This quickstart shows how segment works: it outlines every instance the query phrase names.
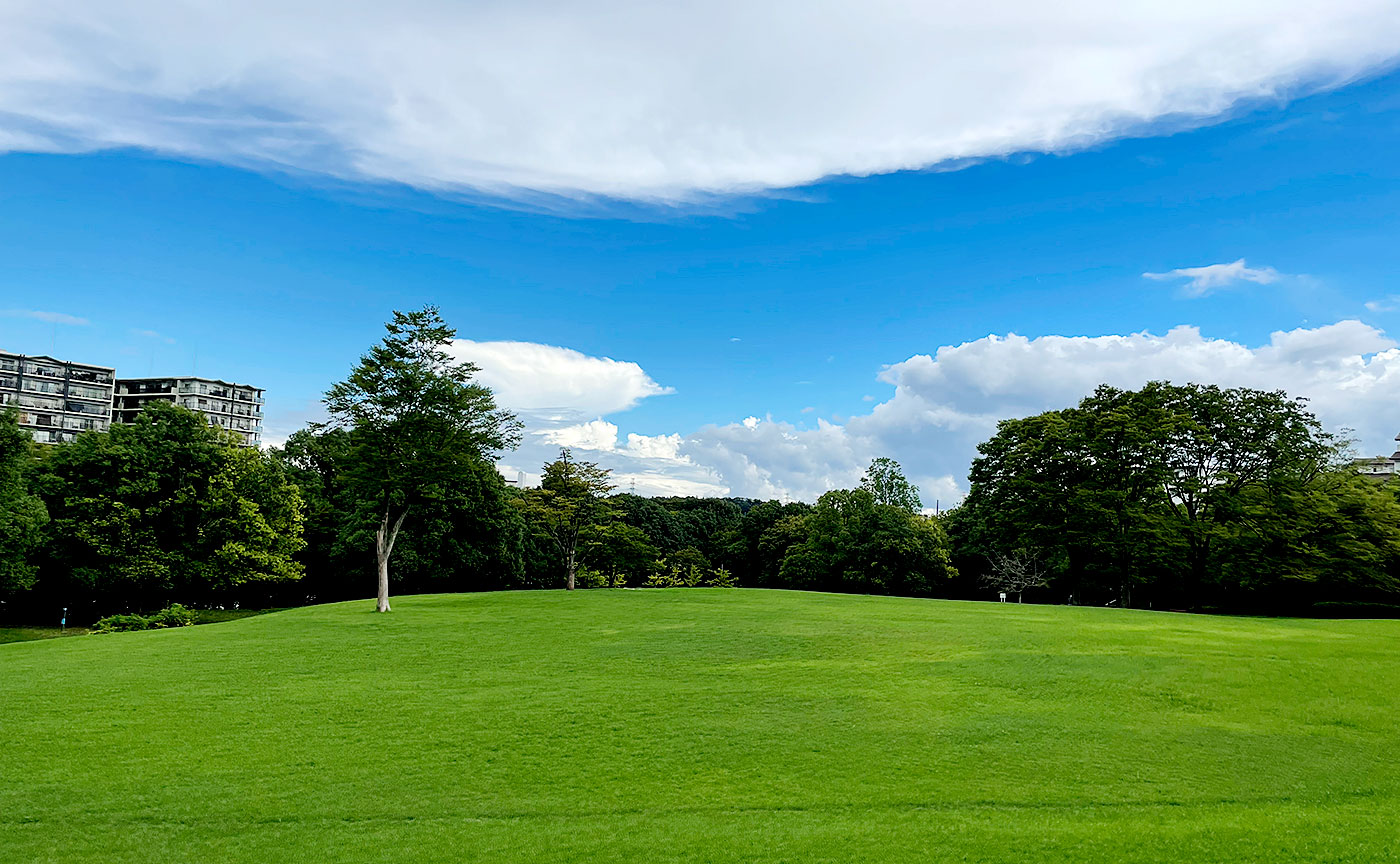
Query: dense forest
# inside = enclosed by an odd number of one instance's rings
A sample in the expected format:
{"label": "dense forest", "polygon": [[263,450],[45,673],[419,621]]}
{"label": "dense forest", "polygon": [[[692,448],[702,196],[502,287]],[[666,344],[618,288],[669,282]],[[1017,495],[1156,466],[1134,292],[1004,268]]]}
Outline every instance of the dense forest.
{"label": "dense forest", "polygon": [[333,421],[296,432],[279,449],[242,449],[197,414],[166,403],[150,406],[136,420],[59,445],[35,445],[7,411],[0,418],[0,614],[14,621],[47,621],[65,607],[75,622],[169,605],[284,606],[365,597],[378,585],[382,611],[390,594],[532,588],[751,587],[1198,610],[1310,614],[1385,614],[1400,609],[1400,487],[1358,475],[1342,442],[1326,433],[1303,403],[1281,393],[1155,382],[1133,392],[1103,387],[1074,407],[1002,422],[972,466],[969,494],[957,509],[931,516],[894,460],[876,458],[856,488],[829,491],[812,504],[732,498],[650,498],[616,493],[607,471],[565,450],[543,470],[537,488],[515,488],[496,471],[493,458],[517,440],[519,424],[473,381],[474,367],[451,361],[441,349],[454,335],[431,309],[395,316],[387,335],[326,398]]}

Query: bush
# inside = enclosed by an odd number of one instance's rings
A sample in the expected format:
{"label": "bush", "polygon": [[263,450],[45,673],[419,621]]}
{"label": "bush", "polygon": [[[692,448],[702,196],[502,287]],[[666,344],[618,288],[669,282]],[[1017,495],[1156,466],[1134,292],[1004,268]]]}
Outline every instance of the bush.
{"label": "bush", "polygon": [[143,630],[149,629],[149,622],[146,617],[134,614],[116,614],[99,619],[92,627],[92,633],[97,634]]}
{"label": "bush", "polygon": [[707,587],[730,588],[738,587],[737,582],[737,578],[727,568],[721,567],[713,571],[705,583]]}
{"label": "bush", "polygon": [[188,626],[195,624],[195,615],[192,611],[180,604],[174,604],[149,616],[133,614],[121,614],[108,616],[99,620],[93,625],[92,632],[96,634],[136,631]]}
{"label": "bush", "polygon": [[693,563],[682,563],[669,566],[664,566],[658,571],[651,574],[641,587],[648,588],[717,587],[728,588],[737,587],[737,579],[730,571],[723,567],[712,570]]}
{"label": "bush", "polygon": [[193,611],[179,604],[172,604],[147,618],[151,629],[158,629],[170,627],[180,627],[194,625],[196,616]]}

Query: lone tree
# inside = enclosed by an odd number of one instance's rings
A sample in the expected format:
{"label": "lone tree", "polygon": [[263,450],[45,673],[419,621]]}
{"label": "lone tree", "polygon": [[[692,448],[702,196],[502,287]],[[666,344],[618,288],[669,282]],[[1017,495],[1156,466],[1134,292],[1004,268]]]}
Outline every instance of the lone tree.
{"label": "lone tree", "polygon": [[609,471],[592,462],[573,460],[569,448],[562,448],[558,459],[543,466],[541,488],[529,492],[521,499],[525,512],[541,533],[553,541],[560,553],[566,570],[566,590],[574,590],[579,559],[580,536],[585,529],[610,519],[614,510],[604,498],[612,488]]}
{"label": "lone tree", "polygon": [[351,482],[361,502],[376,509],[375,549],[378,581],[377,612],[389,612],[389,562],[396,540],[408,514],[421,502],[441,497],[483,461],[492,461],[499,451],[513,448],[520,440],[520,425],[513,414],[498,408],[490,390],[472,380],[480,367],[452,358],[447,349],[457,332],[446,324],[434,305],[410,313],[395,311],[384,339],[363,356],[348,378],[329,389],[324,400],[332,420],[322,426],[348,429],[353,453]]}
{"label": "lone tree", "polygon": [[990,588],[1009,594],[1014,592],[1017,596],[1017,602],[1021,602],[1023,592],[1031,588],[1045,587],[1049,580],[1049,573],[1042,565],[1038,552],[1024,548],[1020,548],[1007,552],[993,552],[990,557],[990,571],[982,577],[982,583]]}
{"label": "lone tree", "polygon": [[861,481],[861,488],[871,493],[876,503],[898,507],[910,513],[918,513],[922,505],[918,493],[918,488],[906,479],[898,462],[888,457],[880,457],[873,460]]}

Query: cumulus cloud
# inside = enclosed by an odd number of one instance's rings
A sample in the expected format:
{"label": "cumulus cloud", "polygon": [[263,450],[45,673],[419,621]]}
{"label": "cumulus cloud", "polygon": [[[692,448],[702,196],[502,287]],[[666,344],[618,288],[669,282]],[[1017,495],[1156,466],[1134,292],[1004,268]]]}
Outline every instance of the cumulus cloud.
{"label": "cumulus cloud", "polygon": [[1196,327],[1180,326],[1163,335],[1147,333],[1090,337],[996,335],[909,358],[886,368],[878,377],[896,388],[893,396],[840,426],[821,422],[815,430],[752,417],[740,423],[707,427],[687,436],[680,451],[711,471],[735,494],[774,498],[784,494],[809,500],[827,489],[851,486],[872,457],[886,455],[898,459],[921,489],[926,505],[940,498],[945,505],[966,494],[966,475],[978,443],[995,432],[996,421],[1073,405],[1102,382],[1131,389],[1153,379],[1284,390],[1306,398],[1330,429],[1353,428],[1364,452],[1384,447],[1400,427],[1400,350],[1384,332],[1355,320],[1330,325],[1275,332],[1259,347],[1203,336]]}
{"label": "cumulus cloud", "polygon": [[463,3],[417,0],[388,4],[318,0],[249,0],[236,4],[17,0],[0,11],[0,148],[72,152],[123,146],[242,164],[401,182],[438,190],[483,190],[510,195],[522,190],[658,198],[801,184],[835,173],[865,174],[1017,152],[1066,150],[1140,131],[1153,121],[1202,122],[1240,102],[1340,84],[1394,59],[1400,36],[1393,0],[1239,0],[1232,2],[1115,3],[1099,0],[924,3],[913,0],[718,0],[708,3],[581,2]]}
{"label": "cumulus cloud", "polygon": [[673,390],[656,382],[635,362],[590,355],[571,349],[537,343],[515,342],[480,342],[458,339],[450,352],[481,367],[476,380],[492,389],[499,405],[518,414],[526,429],[520,448],[502,456],[498,467],[510,480],[523,473],[526,484],[538,483],[540,467],[557,457],[560,447],[574,448],[577,458],[596,461],[613,471],[613,480],[621,490],[653,495],[723,495],[727,490],[708,469],[695,464],[680,452],[683,437],[678,433],[647,435],[631,432],[621,436],[617,425],[603,417],[624,412],[650,397],[671,394]]}
{"label": "cumulus cloud", "polygon": [[591,416],[600,416],[626,410],[647,397],[672,393],[672,389],[656,383],[637,363],[587,355],[572,349],[536,343],[499,341],[485,342],[457,339],[450,350],[458,358],[472,362],[481,368],[478,380],[493,389],[500,404],[514,411],[557,422],[574,421]]}
{"label": "cumulus cloud", "polygon": [[1233,262],[1194,267],[1180,268],[1165,272],[1143,272],[1143,278],[1160,281],[1186,280],[1182,292],[1189,297],[1202,297],[1217,289],[1231,286],[1241,282],[1268,284],[1278,281],[1282,276],[1273,267],[1252,268],[1247,266],[1245,259],[1241,258]]}
{"label": "cumulus cloud", "polygon": [[508,478],[524,472],[527,483],[537,482],[539,468],[567,445],[579,456],[611,468],[617,488],[645,494],[726,495],[811,501],[830,489],[854,486],[874,456],[892,456],[920,488],[926,505],[955,503],[966,492],[966,476],[978,444],[995,432],[996,421],[1071,406],[1101,383],[1132,389],[1152,379],[1281,390],[1306,398],[1328,428],[1353,428],[1363,452],[1387,450],[1400,424],[1400,347],[1382,330],[1353,319],[1323,326],[1276,332],[1259,345],[1205,336],[1197,327],[1179,326],[1163,334],[1024,337],[1016,334],[994,335],[904,359],[879,371],[878,380],[893,387],[893,394],[841,424],[818,418],[814,426],[757,416],[653,435],[625,432],[609,415],[618,415],[644,399],[671,391],[651,379],[637,363],[585,355],[568,349],[530,343],[458,343],[456,351],[482,366],[480,379],[494,387],[502,404],[521,413],[527,434],[520,450],[503,455],[501,468]]}
{"label": "cumulus cloud", "polygon": [[68,314],[39,310],[5,310],[0,312],[0,316],[16,318],[26,318],[50,323],[74,326],[86,326],[91,323],[88,319]]}

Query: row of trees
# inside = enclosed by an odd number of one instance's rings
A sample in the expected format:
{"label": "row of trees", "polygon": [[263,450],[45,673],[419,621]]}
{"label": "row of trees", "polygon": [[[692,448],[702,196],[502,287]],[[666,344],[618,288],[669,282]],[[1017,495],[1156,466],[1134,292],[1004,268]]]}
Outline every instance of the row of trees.
{"label": "row of trees", "polygon": [[358,598],[374,580],[379,611],[390,610],[390,593],[556,587],[733,585],[925,596],[982,597],[999,590],[1046,600],[1181,608],[1302,609],[1321,603],[1392,603],[1400,592],[1400,484],[1377,484],[1350,469],[1343,444],[1324,433],[1304,404],[1278,393],[1155,383],[1133,392],[1104,387],[1074,408],[1003,422],[972,467],[970,494],[962,506],[938,518],[922,514],[917,491],[891,459],[876,459],[856,489],[830,491],[813,504],[742,499],[650,498],[615,493],[607,471],[566,451],[544,468],[538,489],[513,489],[494,468],[496,457],[519,441],[520,425],[474,378],[477,368],[447,353],[454,331],[431,308],[393,316],[386,335],[326,397],[330,421],[301,431],[269,453],[240,448],[198,415],[172,405],[153,405],[134,422],[50,448],[30,443],[9,414],[0,416],[0,595],[14,607],[97,613],[157,608],[170,602],[288,604]]}
{"label": "row of trees", "polygon": [[1103,386],[1076,407],[1001,423],[972,466],[970,495],[947,519],[960,567],[996,582],[1039,591],[1042,597],[1172,608],[1300,611],[1322,603],[1394,603],[1400,585],[1400,484],[1383,484],[1355,472],[1345,443],[1324,432],[1305,404],[1282,393],[1153,382],[1134,392]]}
{"label": "row of trees", "polygon": [[14,615],[68,607],[80,618],[137,608],[159,608],[174,600],[203,604],[265,596],[269,587],[296,581],[301,575],[303,505],[300,491],[272,455],[237,446],[231,437],[191,411],[163,403],[150,406],[133,424],[114,425],[109,432],[83,434],[71,443],[51,447],[34,444],[18,426],[13,412],[0,412],[0,598]]}

